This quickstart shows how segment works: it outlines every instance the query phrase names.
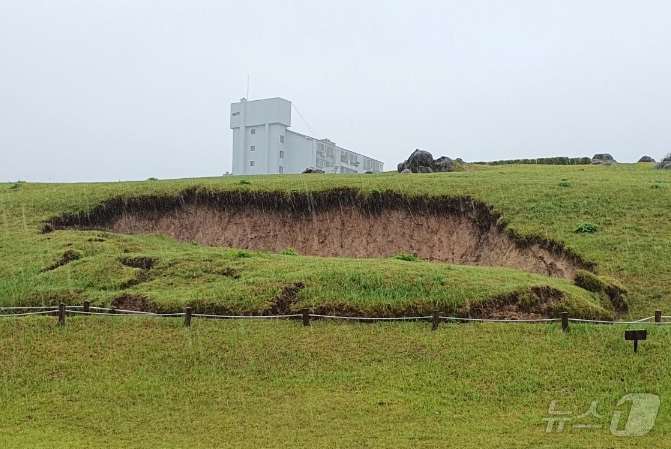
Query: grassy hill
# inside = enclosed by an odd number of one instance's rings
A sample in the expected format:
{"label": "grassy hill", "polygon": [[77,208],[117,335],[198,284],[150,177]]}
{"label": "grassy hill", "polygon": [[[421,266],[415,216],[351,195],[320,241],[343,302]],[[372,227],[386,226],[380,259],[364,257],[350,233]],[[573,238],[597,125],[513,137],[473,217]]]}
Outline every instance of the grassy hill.
{"label": "grassy hill", "polygon": [[[539,301],[532,287],[549,287],[562,292],[563,301],[550,307],[550,314],[566,309],[576,316],[606,318],[616,316],[602,296],[575,286],[572,281],[501,268],[474,267],[387,259],[335,259],[239,251],[195,245],[153,235],[123,235],[93,231],[60,230],[42,235],[43,224],[52,217],[94,209],[100,203],[115,197],[131,198],[143,195],[172,196],[192,187],[218,191],[280,192],[301,194],[345,187],[358,188],[362,195],[390,190],[412,196],[467,196],[492,206],[512,231],[522,236],[538,236],[556,241],[595,265],[597,274],[625,285],[631,318],[645,316],[670,304],[667,289],[671,243],[671,173],[652,169],[652,164],[608,166],[540,166],[536,165],[474,166],[465,172],[410,175],[399,174],[235,177],[92,184],[47,184],[13,183],[0,187],[0,305],[16,305],[92,301],[98,304],[127,304],[117,298],[140,297],[162,312],[192,305],[202,309],[248,313],[266,313],[287,288],[303,283],[291,306],[294,310],[304,306],[377,315],[422,313],[437,307],[447,313],[465,314],[482,304],[516,301]],[[146,257],[156,260],[150,274],[122,261]],[[575,233],[583,225],[594,233]]]}
{"label": "grassy hill", "polygon": [[[653,170],[650,164],[610,166],[477,166],[460,173],[236,177],[94,184],[49,184],[15,183],[0,185],[0,306],[92,302],[169,311],[192,305],[203,311],[231,311],[254,314],[302,308],[382,316],[420,313],[439,307],[444,312],[465,315],[509,306],[512,301],[532,311],[542,302],[543,292],[561,292],[561,301],[549,302],[545,315],[568,309],[573,316],[639,318],[669,308],[668,273],[671,268],[671,173]],[[173,318],[68,317],[66,327],[56,327],[54,317],[0,319],[0,447],[339,447],[664,448],[671,428],[667,353],[671,350],[669,326],[645,325],[650,334],[636,355],[622,337],[624,326],[572,325],[567,334],[556,324],[443,324],[433,333],[428,322],[363,324],[316,321],[309,328],[292,321],[216,321],[196,319],[189,329]],[[344,187],[356,188],[364,196],[392,190],[412,197],[467,196],[492,206],[516,236],[548,239],[595,265],[596,282],[618,282],[626,287],[629,313],[617,313],[600,293],[576,285],[572,279],[545,276],[514,269],[415,261],[411,257],[366,259],[331,258],[202,246],[159,235],[124,235],[105,231],[65,229],[42,233],[50,218],[94,211],[105,200],[153,195],[170,198],[192,188],[216,192],[278,192],[301,195]],[[659,394],[662,406],[652,432],[636,439],[612,436],[608,426],[615,411],[629,410],[616,402],[629,393]],[[576,429],[568,425],[562,433],[545,433],[550,402],[578,417],[596,400],[601,418],[582,423],[603,425],[598,429]],[[577,233],[578,227],[596,232]]]}

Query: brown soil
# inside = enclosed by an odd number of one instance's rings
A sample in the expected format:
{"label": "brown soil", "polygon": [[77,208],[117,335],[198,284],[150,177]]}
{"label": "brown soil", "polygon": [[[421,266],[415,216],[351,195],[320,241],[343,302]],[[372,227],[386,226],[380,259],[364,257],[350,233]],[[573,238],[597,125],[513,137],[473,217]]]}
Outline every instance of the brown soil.
{"label": "brown soil", "polygon": [[517,292],[490,299],[472,306],[467,312],[469,317],[493,319],[538,319],[552,316],[552,306],[560,303],[563,297],[563,293],[559,290],[546,286],[531,287],[529,291]]}
{"label": "brown soil", "polygon": [[138,272],[135,278],[129,280],[121,284],[121,289],[124,289],[147,282],[151,280],[151,276],[149,270],[144,270],[139,272]]}
{"label": "brown soil", "polygon": [[66,250],[63,254],[60,260],[49,266],[43,269],[42,272],[45,272],[53,270],[57,268],[65,265],[73,261],[80,259],[80,255],[75,252],[76,251],[70,250]]}
{"label": "brown soil", "polygon": [[114,298],[112,302],[112,307],[125,310],[132,310],[152,312],[157,312],[157,304],[145,296],[141,295],[135,295],[124,293]]}
{"label": "brown soil", "polygon": [[507,267],[544,275],[572,279],[577,268],[593,270],[595,266],[560,244],[539,236],[521,236],[511,231],[490,206],[465,197],[409,197],[393,192],[385,192],[363,197],[357,190],[342,189],[327,192],[288,195],[278,192],[213,192],[202,190],[189,190],[176,197],[158,197],[116,198],[102,204],[89,213],[72,214],[53,218],[45,227],[45,233],[55,229],[94,229],[129,234],[162,234],[187,242],[196,242],[203,245],[276,252],[293,247],[299,254],[332,257],[374,258],[390,257],[400,253],[410,253],[424,260],[472,265]]}
{"label": "brown soil", "polygon": [[298,300],[298,296],[301,290],[305,287],[305,283],[298,283],[288,284],[284,286],[279,296],[273,299],[273,304],[267,311],[268,315],[287,314],[291,313],[291,306]]}
{"label": "brown soil", "polygon": [[129,267],[142,269],[144,270],[148,270],[154,267],[157,262],[156,258],[145,256],[140,256],[136,257],[125,257],[118,259],[122,264]]}

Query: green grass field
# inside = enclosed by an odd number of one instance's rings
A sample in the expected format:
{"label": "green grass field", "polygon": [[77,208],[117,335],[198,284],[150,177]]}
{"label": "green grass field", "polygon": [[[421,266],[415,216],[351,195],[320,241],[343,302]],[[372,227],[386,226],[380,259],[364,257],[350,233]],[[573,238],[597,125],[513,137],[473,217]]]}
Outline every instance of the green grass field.
{"label": "green grass field", "polygon": [[[557,309],[586,317],[642,318],[659,309],[670,315],[671,226],[671,172],[652,170],[652,164],[622,164],[614,166],[473,166],[460,173],[235,177],[92,184],[49,184],[15,183],[0,185],[0,305],[80,304],[85,300],[108,305],[124,294],[149,298],[158,311],[180,310],[188,305],[211,311],[266,313],[287,286],[304,283],[291,310],[304,307],[352,311],[373,316],[426,312],[437,306],[444,313],[466,314],[469,307],[546,285],[565,293]],[[69,317],[66,327],[55,327],[55,317],[0,318],[0,421],[0,447],[202,447],[381,447],[664,448],[671,425],[668,352],[671,348],[671,328],[647,325],[649,335],[637,355],[623,338],[624,326],[573,325],[567,334],[556,324],[444,324],[433,333],[429,323],[375,324],[316,322],[307,328],[294,321],[215,321],[196,319],[190,329],[183,328],[181,319]],[[411,195],[467,195],[493,206],[516,233],[554,239],[596,265],[599,277],[615,279],[628,289],[629,313],[616,315],[599,296],[564,280],[507,269],[388,259],[336,259],[212,248],[179,242],[163,236],[62,230],[41,234],[45,220],[62,214],[89,210],[108,198],[175,194],[193,186],[216,190],[311,192],[351,186],[364,193],[391,190]],[[661,397],[659,416],[650,434],[635,438],[615,437],[608,429],[614,410],[628,411],[616,401],[628,393],[654,393]],[[566,429],[561,433],[545,433],[549,403],[556,399],[559,408],[580,415],[597,399],[602,429]],[[152,257],[157,261],[149,276],[136,283],[145,271],[119,262],[121,258]],[[78,259],[44,273],[70,250]],[[575,233],[582,225],[593,225],[596,233]]]}
{"label": "green grass field", "polygon": [[[567,334],[557,325],[497,324],[442,325],[433,333],[428,323],[386,324],[355,324],[317,323],[305,328],[299,322],[195,321],[191,328],[183,328],[181,319],[107,318],[68,318],[65,328],[55,328],[53,318],[7,319],[0,322],[1,378],[0,447],[60,448],[251,447],[283,447],[562,448],[666,448],[671,427],[669,359],[671,328],[649,326],[649,340],[642,343],[638,355],[622,338],[623,326],[574,325]],[[626,406],[616,406],[618,399],[627,393],[653,393],[661,396],[661,406],[653,431],[642,437],[614,437],[608,429],[615,410],[627,412]],[[585,413],[592,402],[598,400],[597,412],[604,418],[573,419],[562,432],[546,433],[549,404],[557,400],[557,410],[573,412],[572,418]],[[571,428],[576,423],[604,425],[599,429]]]}
{"label": "green grass field", "polygon": [[[596,265],[599,275],[615,278],[629,290],[630,317],[649,316],[655,308],[664,308],[669,302],[668,273],[671,269],[671,228],[665,225],[671,220],[671,173],[652,169],[652,164],[611,166],[473,166],[466,172],[404,176],[393,173],[361,176],[351,175],[235,177],[95,184],[5,184],[0,197],[0,255],[0,304],[16,305],[60,302],[79,303],[85,299],[108,304],[121,293],[141,294],[156,302],[161,310],[181,309],[186,304],[204,304],[211,308],[260,313],[278,296],[287,283],[308,281],[295,306],[333,305],[375,315],[440,308],[447,312],[462,313],[470,304],[514,292],[527,292],[531,285],[549,285],[566,293],[566,300],[562,307],[579,317],[611,317],[596,295],[571,285],[571,281],[532,276],[515,270],[387,260],[335,260],[258,253],[247,259],[225,249],[194,246],[158,236],[105,235],[105,242],[88,241],[101,238],[98,232],[57,231],[47,235],[39,234],[46,219],[65,213],[90,209],[102,201],[117,196],[172,194],[197,185],[214,190],[311,192],[346,186],[364,192],[392,190],[411,195],[467,195],[493,206],[515,231],[523,235],[537,235],[559,241]],[[150,279],[136,285],[128,285],[141,270],[125,266],[117,260],[123,256],[154,256],[159,262]],[[71,250],[81,258],[51,272],[41,272]],[[584,224],[595,225],[596,233],[579,234],[574,231]],[[215,274],[219,270],[235,271],[237,278]]]}

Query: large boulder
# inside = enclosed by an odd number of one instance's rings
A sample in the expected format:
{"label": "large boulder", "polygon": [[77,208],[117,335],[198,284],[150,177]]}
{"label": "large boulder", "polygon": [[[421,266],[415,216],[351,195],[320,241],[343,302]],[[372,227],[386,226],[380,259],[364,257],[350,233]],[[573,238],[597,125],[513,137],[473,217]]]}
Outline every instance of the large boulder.
{"label": "large boulder", "polygon": [[449,172],[454,171],[453,160],[444,156],[434,160],[432,154],[428,151],[416,149],[406,161],[398,164],[397,169],[399,173],[409,170],[413,173]]}
{"label": "large boulder", "polygon": [[445,172],[449,172],[453,171],[453,161],[449,157],[443,156],[434,161],[435,167],[436,165],[436,170],[434,171]]}
{"label": "large boulder", "polygon": [[595,154],[590,162],[595,165],[599,164],[608,165],[612,164],[616,162],[612,156],[612,155],[605,153],[601,154]]}
{"label": "large boulder", "polygon": [[656,160],[649,156],[643,156],[637,161],[640,163],[654,163],[655,161]]}
{"label": "large boulder", "polygon": [[662,161],[655,166],[655,169],[671,169],[671,154],[668,154]]}
{"label": "large boulder", "polygon": [[419,167],[430,167],[433,163],[433,159],[432,154],[427,151],[416,149],[404,163],[402,164],[403,166],[401,170],[405,168],[410,169],[414,173],[419,172]]}
{"label": "large boulder", "polygon": [[325,173],[325,171],[319,168],[311,167],[307,168],[301,173],[306,174],[321,174]]}

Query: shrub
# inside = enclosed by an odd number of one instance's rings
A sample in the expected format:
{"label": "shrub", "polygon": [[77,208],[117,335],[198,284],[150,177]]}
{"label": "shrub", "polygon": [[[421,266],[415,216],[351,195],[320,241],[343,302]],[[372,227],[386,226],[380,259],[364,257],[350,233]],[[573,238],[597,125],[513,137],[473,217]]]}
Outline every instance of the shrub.
{"label": "shrub", "polygon": [[568,181],[566,181],[564,180],[559,183],[560,188],[561,187],[570,187],[570,185]]}
{"label": "shrub", "polygon": [[498,165],[521,164],[555,165],[587,165],[591,164],[591,159],[588,157],[571,158],[567,157],[552,157],[548,158],[524,159],[504,160],[485,162],[475,162],[475,164],[488,165]]}
{"label": "shrub", "polygon": [[296,256],[299,254],[292,248],[288,248],[280,252],[281,255]]}
{"label": "shrub", "polygon": [[151,177],[146,180],[148,181],[158,181],[159,179],[155,177]]}
{"label": "shrub", "polygon": [[252,183],[248,180],[246,179],[242,179],[238,181],[238,184],[243,185],[249,185]]}
{"label": "shrub", "polygon": [[413,255],[411,254],[401,253],[394,256],[394,259],[406,261],[419,261],[422,260]]}
{"label": "shrub", "polygon": [[578,228],[574,231],[577,233],[584,233],[582,234],[589,233],[593,233],[597,232],[597,227],[594,225],[590,223],[585,223],[578,226]]}
{"label": "shrub", "polygon": [[248,258],[252,257],[252,255],[249,251],[245,250],[238,250],[234,252],[234,257],[237,258]]}

